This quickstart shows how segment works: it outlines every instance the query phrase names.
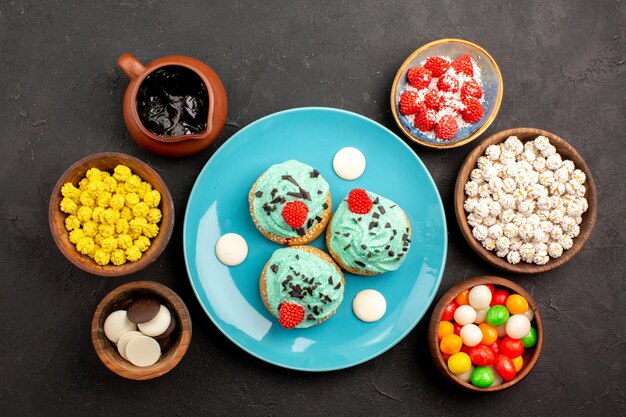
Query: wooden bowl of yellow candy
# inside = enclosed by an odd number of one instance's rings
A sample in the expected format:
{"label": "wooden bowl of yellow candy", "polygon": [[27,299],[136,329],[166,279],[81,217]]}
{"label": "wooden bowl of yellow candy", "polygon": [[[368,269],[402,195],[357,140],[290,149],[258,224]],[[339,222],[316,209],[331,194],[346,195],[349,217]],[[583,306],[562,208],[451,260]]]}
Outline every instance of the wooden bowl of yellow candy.
{"label": "wooden bowl of yellow candy", "polygon": [[83,158],[68,168],[55,185],[49,204],[49,224],[55,242],[65,257],[82,270],[99,276],[121,276],[136,272],[148,266],[161,254],[170,239],[174,222],[174,212],[173,201],[168,189],[161,177],[150,166],[136,158],[120,153],[100,153]]}

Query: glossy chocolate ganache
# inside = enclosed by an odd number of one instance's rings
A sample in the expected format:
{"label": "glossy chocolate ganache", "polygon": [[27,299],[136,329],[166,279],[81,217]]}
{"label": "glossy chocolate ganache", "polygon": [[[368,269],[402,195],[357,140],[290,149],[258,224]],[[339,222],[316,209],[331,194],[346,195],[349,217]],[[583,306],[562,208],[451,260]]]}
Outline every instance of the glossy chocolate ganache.
{"label": "glossy chocolate ganache", "polygon": [[185,67],[176,65],[170,65],[158,69],[148,75],[142,83],[137,94],[137,110],[142,124],[151,132],[165,138],[206,132],[208,115],[209,99],[206,85],[197,73]]}

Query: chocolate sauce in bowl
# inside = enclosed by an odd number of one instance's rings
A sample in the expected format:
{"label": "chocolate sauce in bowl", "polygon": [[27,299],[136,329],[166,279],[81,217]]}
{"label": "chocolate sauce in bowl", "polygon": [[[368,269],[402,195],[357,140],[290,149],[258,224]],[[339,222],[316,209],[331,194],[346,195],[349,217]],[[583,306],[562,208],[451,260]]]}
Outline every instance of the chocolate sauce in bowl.
{"label": "chocolate sauce in bowl", "polygon": [[178,136],[203,133],[207,128],[209,100],[206,85],[197,73],[185,67],[176,65],[170,65],[158,69],[149,74],[141,84],[137,93],[137,110],[142,124],[151,132],[162,137],[169,138]]}

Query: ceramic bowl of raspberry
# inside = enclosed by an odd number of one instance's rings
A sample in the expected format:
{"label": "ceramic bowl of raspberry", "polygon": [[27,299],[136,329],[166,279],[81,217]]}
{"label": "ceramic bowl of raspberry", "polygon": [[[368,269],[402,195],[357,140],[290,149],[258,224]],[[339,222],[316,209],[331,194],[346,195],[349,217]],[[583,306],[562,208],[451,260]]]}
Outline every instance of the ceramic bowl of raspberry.
{"label": "ceramic bowl of raspberry", "polygon": [[491,55],[483,48],[471,42],[460,39],[441,39],[427,44],[414,51],[404,62],[396,74],[391,91],[391,107],[394,118],[402,132],[411,140],[425,146],[435,148],[449,148],[461,146],[479,137],[495,119],[500,108],[503,95],[503,80],[499,67]]}

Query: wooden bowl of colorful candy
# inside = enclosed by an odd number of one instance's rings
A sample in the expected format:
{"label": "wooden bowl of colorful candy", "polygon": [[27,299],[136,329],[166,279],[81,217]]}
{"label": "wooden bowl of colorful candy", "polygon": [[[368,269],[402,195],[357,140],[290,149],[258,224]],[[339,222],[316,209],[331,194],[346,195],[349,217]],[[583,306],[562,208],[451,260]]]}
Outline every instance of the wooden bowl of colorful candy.
{"label": "wooden bowl of colorful candy", "polygon": [[80,269],[93,274],[107,277],[127,275],[138,271],[148,266],[161,254],[170,239],[174,222],[173,200],[165,183],[154,169],[138,159],[121,153],[99,153],[81,159],[66,170],[55,185],[49,204],[49,225],[56,244],[65,257]]}
{"label": "wooden bowl of colorful candy", "polygon": [[428,333],[429,349],[439,371],[450,381],[457,385],[473,391],[499,391],[509,388],[523,379],[535,365],[541,353],[543,342],[543,323],[537,305],[530,295],[520,286],[508,280],[493,276],[479,276],[456,284],[445,293],[435,307],[430,321]]}

